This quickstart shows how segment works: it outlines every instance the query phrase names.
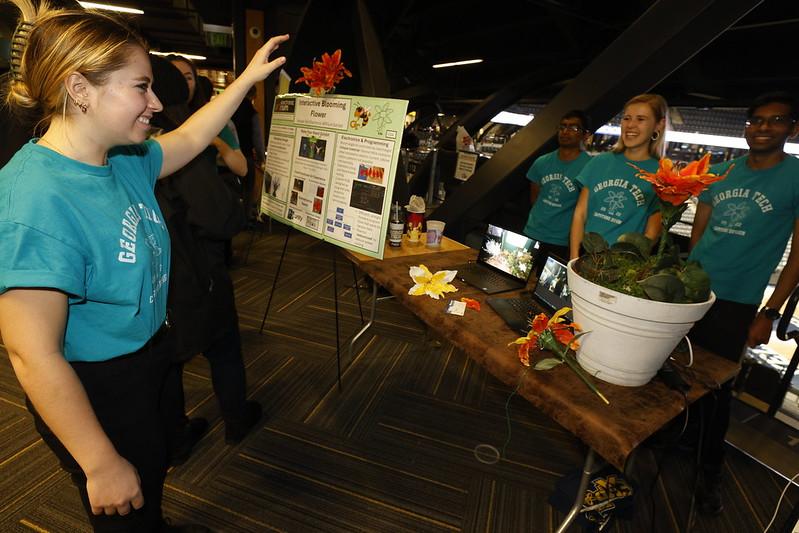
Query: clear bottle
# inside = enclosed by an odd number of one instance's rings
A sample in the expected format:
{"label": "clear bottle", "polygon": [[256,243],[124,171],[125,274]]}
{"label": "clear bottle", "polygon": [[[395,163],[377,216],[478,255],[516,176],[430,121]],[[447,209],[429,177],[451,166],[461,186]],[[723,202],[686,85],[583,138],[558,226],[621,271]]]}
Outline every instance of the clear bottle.
{"label": "clear bottle", "polygon": [[404,230],[404,223],[402,219],[399,203],[398,201],[392,205],[389,223],[389,245],[393,247],[400,247],[402,243],[402,238]]}

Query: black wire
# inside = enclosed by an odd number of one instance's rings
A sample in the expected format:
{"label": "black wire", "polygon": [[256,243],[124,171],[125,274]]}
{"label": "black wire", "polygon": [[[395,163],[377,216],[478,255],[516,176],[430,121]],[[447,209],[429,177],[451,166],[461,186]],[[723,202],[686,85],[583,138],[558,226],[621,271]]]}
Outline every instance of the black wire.
{"label": "black wire", "polygon": [[656,470],[654,478],[649,487],[650,509],[650,526],[649,531],[654,531],[654,527],[656,511],[654,492],[655,487],[660,477],[663,461],[667,455],[667,451],[677,445],[684,435],[688,425],[689,415],[689,408],[687,393],[682,393],[684,404],[684,422],[681,430],[678,435],[674,438],[672,442],[666,442],[662,448],[660,458],[657,458],[657,454],[655,453]]}

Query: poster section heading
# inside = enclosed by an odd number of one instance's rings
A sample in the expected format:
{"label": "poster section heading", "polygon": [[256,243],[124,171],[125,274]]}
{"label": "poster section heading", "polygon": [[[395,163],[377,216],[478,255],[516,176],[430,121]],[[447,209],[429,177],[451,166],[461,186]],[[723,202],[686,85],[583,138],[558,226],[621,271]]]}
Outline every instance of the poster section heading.
{"label": "poster section heading", "polygon": [[341,95],[334,97],[313,97],[306,95],[284,95],[276,98],[268,142],[261,212],[310,234],[338,245],[374,257],[382,258],[407,103],[403,100]]}

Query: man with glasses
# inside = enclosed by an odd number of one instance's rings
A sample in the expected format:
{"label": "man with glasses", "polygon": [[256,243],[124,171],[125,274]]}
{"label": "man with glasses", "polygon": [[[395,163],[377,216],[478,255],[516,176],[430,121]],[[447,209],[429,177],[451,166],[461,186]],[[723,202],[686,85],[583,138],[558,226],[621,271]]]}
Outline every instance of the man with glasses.
{"label": "man with glasses", "polygon": [[[744,135],[750,150],[745,156],[714,166],[711,172],[724,173],[730,165],[735,165],[725,180],[713,184],[700,195],[691,236],[692,251],[690,259],[699,261],[708,273],[717,299],[713,306],[689,334],[689,338],[721,356],[739,363],[745,345],[752,346],[768,342],[774,321],[780,317],[779,310],[799,281],[799,246],[792,247],[787,264],[780,275],[773,292],[763,307],[757,311],[771,275],[781,259],[788,240],[793,235],[793,243],[799,242],[799,160],[784,151],[786,141],[796,135],[799,112],[796,101],[788,93],[770,93],[758,97],[747,111]],[[706,396],[702,401],[707,431],[702,452],[702,482],[698,496],[699,510],[705,514],[719,514],[722,510],[720,480],[724,458],[724,438],[729,422],[732,387],[731,381],[722,385],[717,394]]]}
{"label": "man with glasses", "polygon": [[[578,175],[590,158],[584,150],[584,144],[591,132],[588,118],[585,113],[579,110],[571,110],[563,116],[558,127],[558,149],[538,157],[526,174],[530,182],[530,200],[532,205],[524,231],[525,235],[540,241],[542,258],[547,253],[553,254],[565,260],[569,258],[569,236],[571,220],[580,191],[581,186],[574,178]],[[539,274],[545,262],[539,260],[537,270]]]}

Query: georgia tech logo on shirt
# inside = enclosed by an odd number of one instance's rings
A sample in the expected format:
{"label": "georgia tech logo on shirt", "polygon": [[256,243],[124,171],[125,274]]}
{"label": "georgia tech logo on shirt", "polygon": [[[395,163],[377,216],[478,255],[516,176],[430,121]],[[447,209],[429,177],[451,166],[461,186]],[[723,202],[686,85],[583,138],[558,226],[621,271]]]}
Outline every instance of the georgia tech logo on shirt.
{"label": "georgia tech logo on shirt", "polygon": [[562,207],[562,203],[561,194],[565,191],[572,193],[576,192],[576,188],[572,180],[561,173],[553,173],[545,176],[541,179],[541,187],[546,186],[546,196],[542,201],[546,204],[558,208]]}
{"label": "georgia tech logo on shirt", "polygon": [[746,223],[751,213],[768,213],[774,209],[772,204],[766,195],[760,192],[745,188],[734,188],[719,193],[713,196],[712,201],[714,212],[718,210],[719,217],[717,223],[712,227],[715,231],[732,235],[746,236]]}
{"label": "georgia tech logo on shirt", "polygon": [[[143,218],[158,224],[162,223],[155,211],[141,203],[129,206],[124,212],[121,224],[121,236],[119,243],[122,250],[118,254],[118,261],[124,263],[136,263],[137,239],[137,232],[139,224]],[[160,248],[154,235],[148,235],[144,238],[149,240],[151,247],[156,246],[160,255]]]}
{"label": "georgia tech logo on shirt", "polygon": [[[602,181],[593,187],[592,192],[596,193],[606,188],[616,188],[628,191],[632,196],[637,206],[640,207],[646,203],[646,198],[641,188],[625,179],[619,178]],[[621,193],[615,193],[617,198],[621,196]],[[618,206],[613,209],[619,209],[623,206]],[[613,194],[609,192],[608,194],[609,198]]]}

